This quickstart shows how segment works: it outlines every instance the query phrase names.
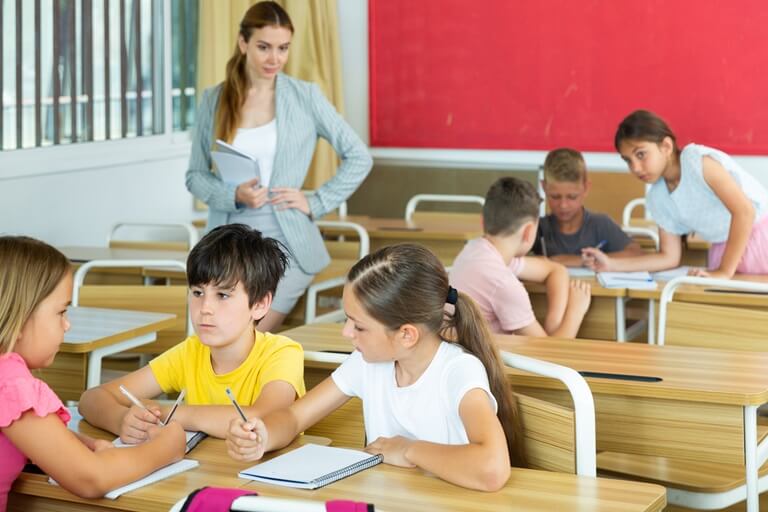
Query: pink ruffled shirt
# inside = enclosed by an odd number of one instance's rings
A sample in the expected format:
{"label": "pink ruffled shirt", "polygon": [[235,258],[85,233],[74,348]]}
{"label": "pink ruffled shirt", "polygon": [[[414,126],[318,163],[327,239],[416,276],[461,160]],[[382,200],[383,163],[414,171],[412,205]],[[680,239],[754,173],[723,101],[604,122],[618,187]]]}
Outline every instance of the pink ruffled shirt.
{"label": "pink ruffled shirt", "polygon": [[[12,352],[0,356],[0,429],[7,427],[29,410],[33,410],[35,414],[42,418],[54,412],[66,424],[70,419],[70,415],[60,399],[46,383],[34,377],[31,373],[22,357]],[[0,511],[6,511],[8,495],[11,486],[22,470],[28,458],[0,431],[0,491]]]}

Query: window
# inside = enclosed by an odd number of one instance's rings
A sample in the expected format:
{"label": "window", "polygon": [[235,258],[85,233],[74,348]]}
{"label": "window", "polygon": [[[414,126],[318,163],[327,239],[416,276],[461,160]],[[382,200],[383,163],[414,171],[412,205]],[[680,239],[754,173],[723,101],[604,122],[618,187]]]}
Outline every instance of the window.
{"label": "window", "polygon": [[0,151],[146,136],[186,130],[194,119],[197,46],[198,1],[192,0],[0,0]]}

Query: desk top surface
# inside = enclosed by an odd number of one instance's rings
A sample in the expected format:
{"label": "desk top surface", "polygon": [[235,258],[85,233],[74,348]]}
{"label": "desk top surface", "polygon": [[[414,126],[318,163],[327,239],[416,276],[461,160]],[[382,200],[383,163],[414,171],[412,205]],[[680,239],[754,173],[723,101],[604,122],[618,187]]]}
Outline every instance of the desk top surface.
{"label": "desk top surface", "polygon": [[[701,286],[690,284],[685,284],[678,287],[674,296],[676,300],[721,305],[748,306],[768,307],[768,292],[762,294],[756,293],[746,293],[735,290],[728,290],[710,286]],[[658,300],[667,281],[658,281],[658,287],[654,290],[627,290],[628,297],[633,298]],[[768,275],[736,274],[732,280],[768,284]]]}
{"label": "desk top surface", "polygon": [[[521,510],[538,511],[567,510],[602,511],[661,511],[666,503],[665,492],[662,486],[618,480],[585,477],[527,469],[514,469],[507,485],[499,492],[489,493],[467,490],[445,482],[416,469],[408,469],[382,464],[314,491],[268,485],[237,478],[237,472],[254,464],[235,462],[228,457],[222,440],[207,438],[187,456],[199,461],[200,466],[147,487],[125,494],[116,500],[86,500],[78,498],[57,486],[49,485],[45,476],[22,473],[12,489],[18,493],[52,498],[64,502],[81,502],[133,511],[167,511],[177,501],[195,489],[205,486],[242,487],[253,490],[264,496],[289,497],[313,500],[348,499],[373,503],[379,511],[462,511],[473,510],[498,511]],[[89,435],[109,439],[113,436],[81,422],[80,430]]]}
{"label": "desk top surface", "polygon": [[[572,340],[553,338],[535,338],[520,336],[494,335],[494,339],[502,350],[555,363],[581,371],[656,377],[663,379],[657,382],[644,382],[611,378],[587,378],[591,390],[596,393],[636,396],[738,405],[758,405],[768,402],[768,353],[720,350],[686,347],[659,346],[636,343],[621,343],[610,341]],[[341,324],[311,324],[288,330],[281,333],[301,343],[306,351],[327,352],[348,352],[352,350],[352,344],[341,335]],[[553,380],[522,373],[509,369],[515,383],[556,388],[562,387]]]}
{"label": "desk top surface", "polygon": [[95,260],[173,260],[185,262],[189,253],[185,251],[136,249],[87,246],[65,246],[61,247],[56,247],[71,261],[77,263],[83,263]]}
{"label": "desk top surface", "polygon": [[122,341],[173,326],[175,322],[176,316],[172,314],[111,309],[87,307],[70,307],[67,314],[72,327],[65,335],[61,350],[65,352],[77,353],[88,352],[97,348]]}
{"label": "desk top surface", "polygon": [[[365,228],[371,238],[379,239],[438,240],[470,240],[482,235],[481,215],[477,214],[461,214],[430,212],[425,214],[419,214],[413,221],[407,221],[403,218],[381,218],[351,215],[344,217],[329,217],[328,220],[344,220],[354,222]],[[332,231],[332,228],[323,228],[323,231]]]}

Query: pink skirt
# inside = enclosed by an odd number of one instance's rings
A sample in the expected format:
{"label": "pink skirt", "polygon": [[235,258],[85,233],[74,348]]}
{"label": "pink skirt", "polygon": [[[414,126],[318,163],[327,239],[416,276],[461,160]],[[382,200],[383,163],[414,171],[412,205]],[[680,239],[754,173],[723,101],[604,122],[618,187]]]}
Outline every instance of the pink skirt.
{"label": "pink skirt", "polygon": [[[768,274],[768,214],[754,224],[748,243],[742,256],[737,268],[737,273],[752,274]],[[712,244],[708,253],[708,266],[709,270],[717,269],[720,265],[726,246],[726,242]]]}

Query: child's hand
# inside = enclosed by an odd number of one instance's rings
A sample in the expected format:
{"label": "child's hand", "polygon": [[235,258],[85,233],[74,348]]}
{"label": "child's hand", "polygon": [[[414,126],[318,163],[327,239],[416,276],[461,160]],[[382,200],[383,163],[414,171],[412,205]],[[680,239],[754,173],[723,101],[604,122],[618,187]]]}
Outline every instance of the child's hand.
{"label": "child's hand", "polygon": [[574,279],[570,281],[570,286],[567,309],[577,313],[583,317],[588,310],[591,302],[591,285],[588,281]]}
{"label": "child's hand", "polygon": [[258,418],[252,419],[245,423],[239,418],[233,418],[230,422],[229,429],[226,436],[226,441],[227,451],[231,458],[241,461],[253,461],[261,459],[266,449],[268,437],[268,432],[264,423]]}
{"label": "child's hand", "polygon": [[691,268],[688,272],[689,276],[705,277],[712,278],[725,279],[729,279],[733,276],[726,274],[728,273],[718,270],[708,271],[704,269],[700,268]]}
{"label": "child's hand", "polygon": [[153,425],[148,428],[147,435],[149,440],[161,439],[163,443],[167,444],[177,449],[174,455],[174,460],[178,460],[184,457],[186,450],[186,435],[184,429],[180,423],[175,421],[171,421],[165,427]]}
{"label": "child's hand", "polygon": [[159,419],[161,415],[161,409],[157,406],[153,404],[147,406],[147,410],[134,405],[130,407],[125,414],[122,421],[119,434],[122,441],[127,444],[137,444],[148,440],[148,431],[150,427],[159,425]]}
{"label": "child's hand", "polygon": [[401,436],[396,436],[391,438],[380,437],[366,447],[365,451],[371,454],[382,454],[384,457],[384,462],[392,465],[411,468],[416,466],[406,457],[406,453],[413,441]]}
{"label": "child's hand", "polygon": [[611,263],[611,258],[601,251],[600,249],[590,247],[582,249],[582,265],[594,271],[606,271],[610,269]]}

